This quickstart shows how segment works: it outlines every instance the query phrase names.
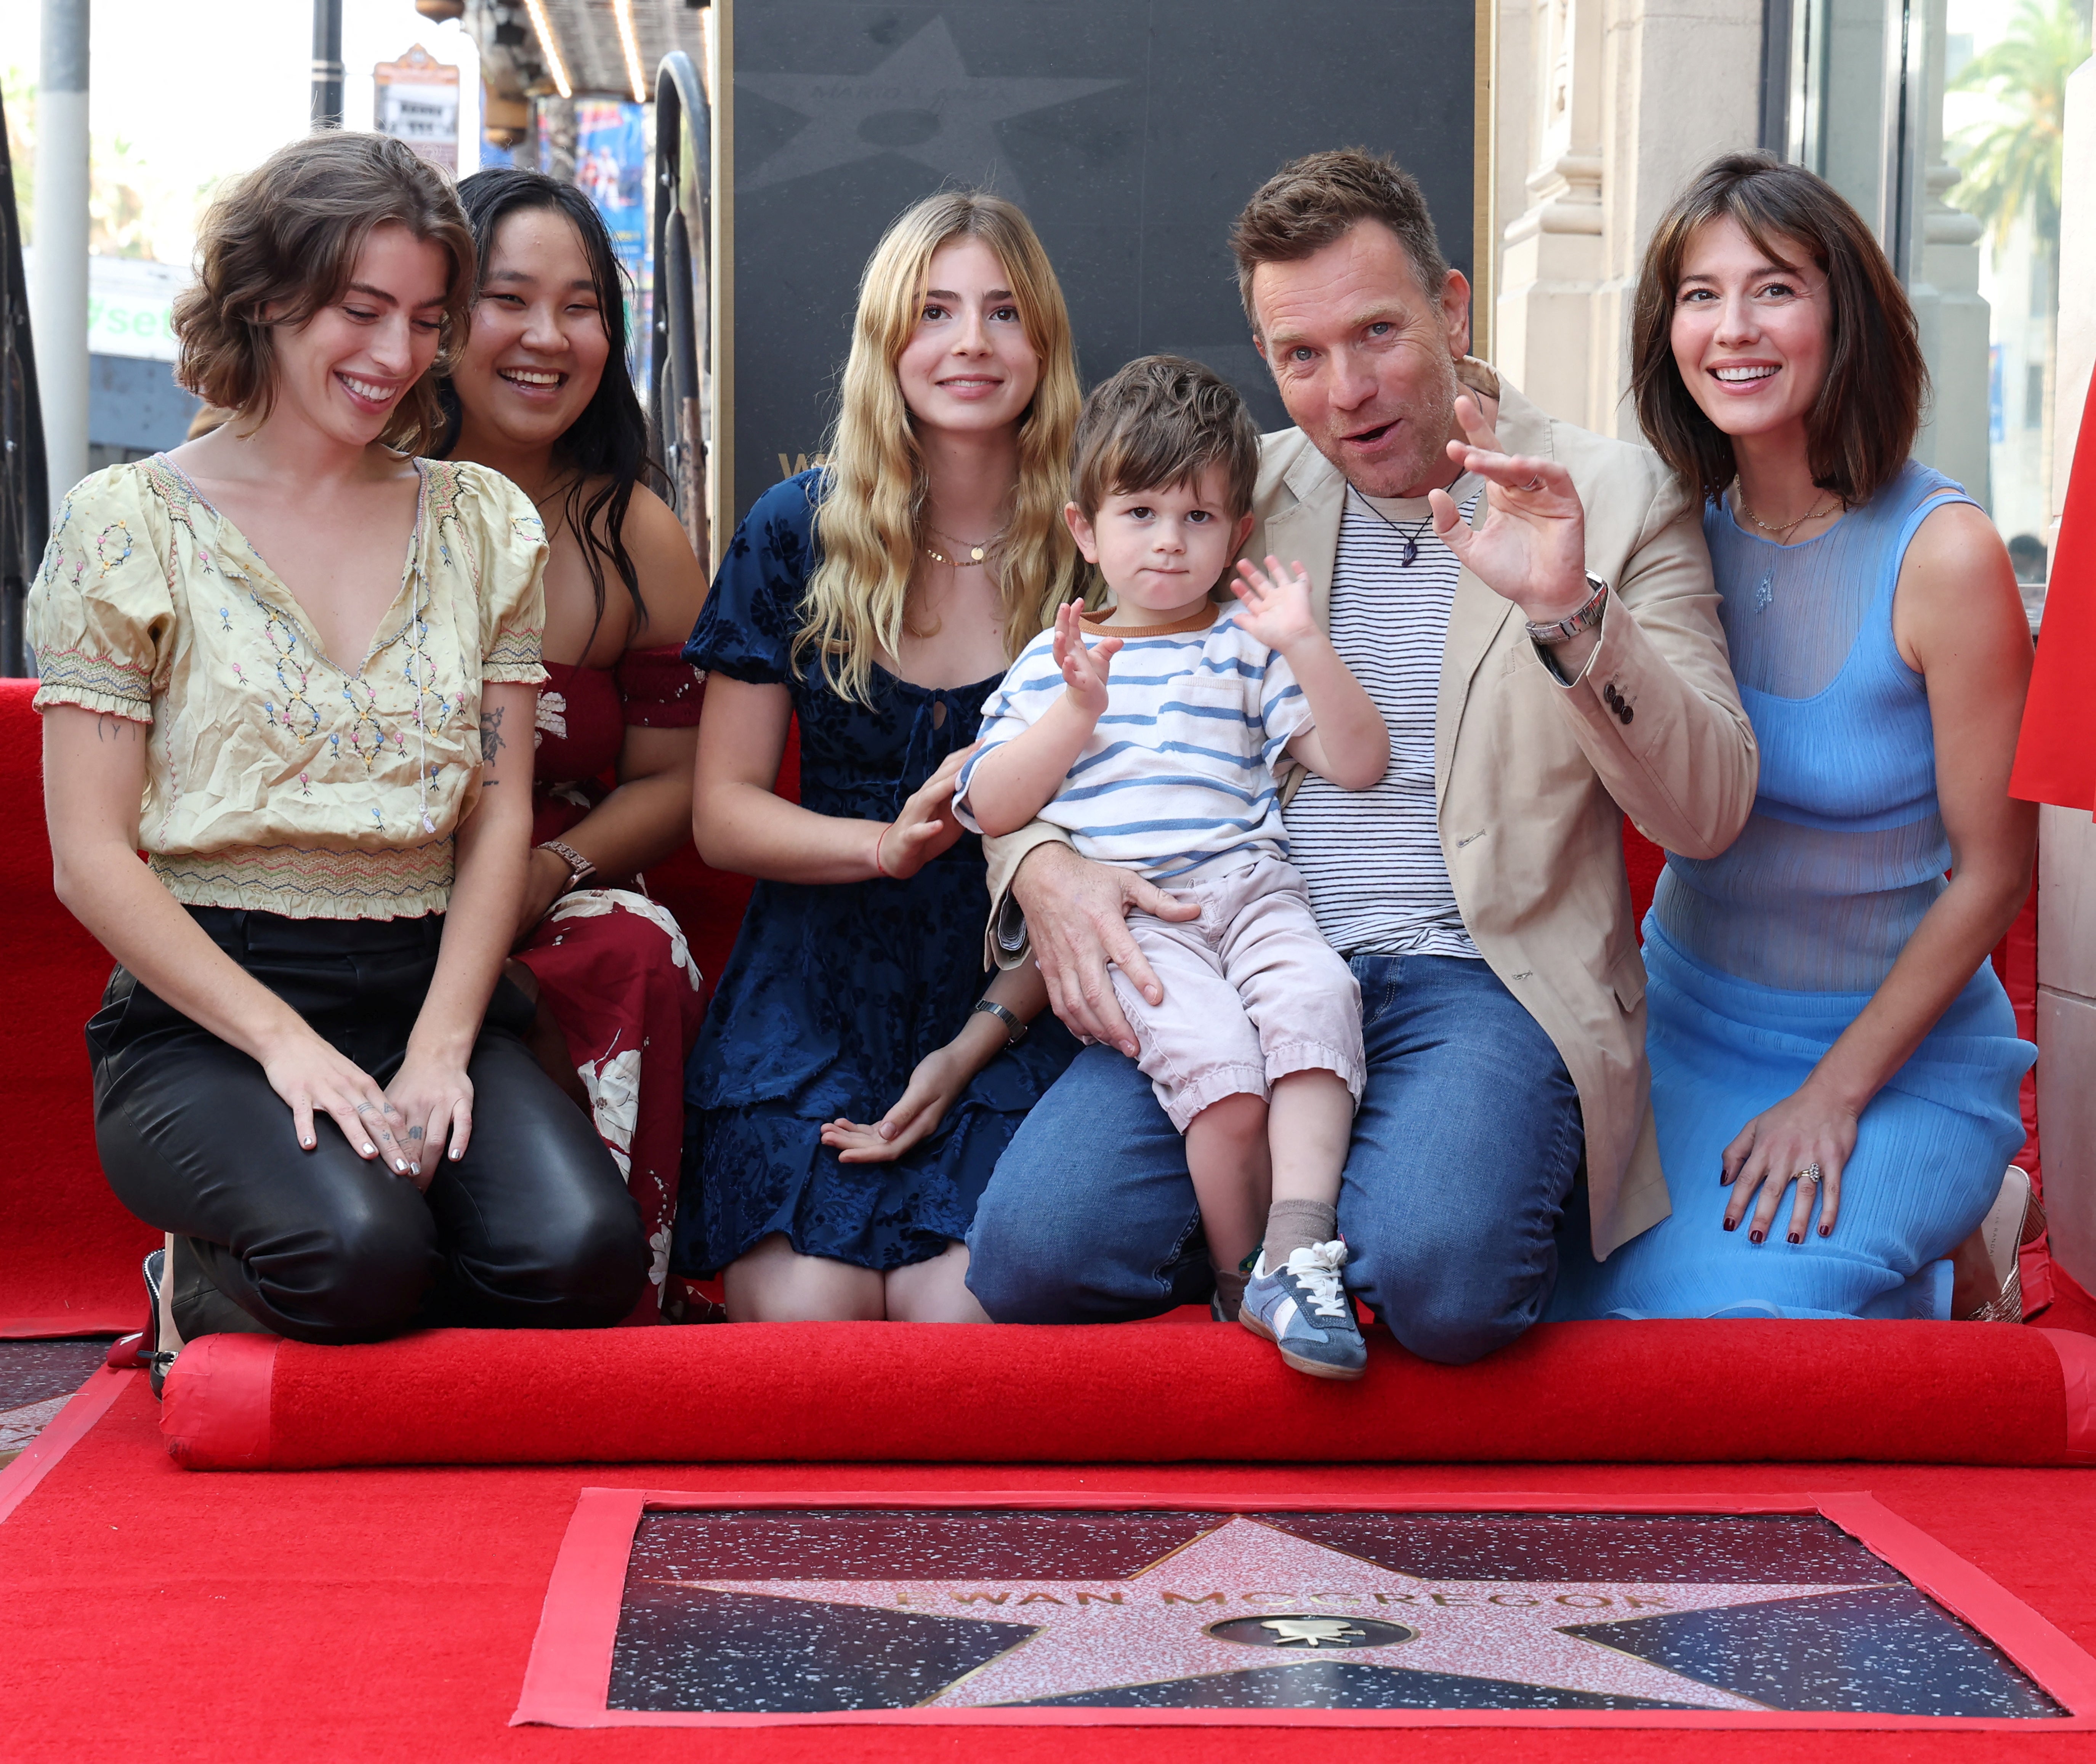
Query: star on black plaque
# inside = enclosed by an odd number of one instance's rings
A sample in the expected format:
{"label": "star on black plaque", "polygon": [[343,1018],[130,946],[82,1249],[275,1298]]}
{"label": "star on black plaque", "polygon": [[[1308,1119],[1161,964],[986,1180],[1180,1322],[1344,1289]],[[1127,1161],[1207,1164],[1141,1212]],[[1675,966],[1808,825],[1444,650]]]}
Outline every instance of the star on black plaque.
{"label": "star on black plaque", "polygon": [[967,71],[944,17],[937,15],[901,44],[881,63],[862,75],[738,72],[736,88],[781,104],[808,120],[792,139],[737,178],[740,188],[754,189],[833,169],[887,153],[895,153],[958,183],[990,185],[1015,201],[1024,201],[1024,189],[998,142],[995,124],[1127,83],[1109,79],[972,75]]}
{"label": "star on black plaque", "polygon": [[632,1710],[792,1713],[1012,1707],[1677,1710],[1740,1714],[1808,1710],[2045,1718],[2064,1713],[1990,1643],[1937,1607],[1886,1564],[1822,1521],[1804,1518],[1539,1515],[828,1511],[655,1514],[644,1520],[631,1561],[612,1676],[610,1706]]}

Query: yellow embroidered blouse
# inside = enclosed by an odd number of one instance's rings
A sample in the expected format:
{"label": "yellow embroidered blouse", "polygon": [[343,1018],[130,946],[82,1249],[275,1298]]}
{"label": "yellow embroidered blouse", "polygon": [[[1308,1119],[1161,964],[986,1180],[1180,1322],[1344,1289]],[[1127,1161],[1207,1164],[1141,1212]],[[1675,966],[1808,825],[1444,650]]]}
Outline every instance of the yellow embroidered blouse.
{"label": "yellow embroidered blouse", "polygon": [[391,918],[443,911],[453,880],[455,834],[478,799],[482,684],[543,682],[544,532],[530,499],[500,475],[474,464],[421,460],[419,506],[398,593],[354,673],[332,662],[299,603],[247,540],[163,457],[111,468],[82,481],[67,498],[28,599],[28,633],[41,676],[36,706],[72,705],[151,725],[140,837],[151,868],[180,902],[317,918]]}

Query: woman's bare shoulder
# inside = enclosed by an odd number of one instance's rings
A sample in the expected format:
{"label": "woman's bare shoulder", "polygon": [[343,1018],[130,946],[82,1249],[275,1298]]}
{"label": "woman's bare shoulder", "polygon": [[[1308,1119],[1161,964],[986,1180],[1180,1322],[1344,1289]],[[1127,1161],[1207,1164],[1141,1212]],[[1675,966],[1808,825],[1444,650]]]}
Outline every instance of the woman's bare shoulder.
{"label": "woman's bare shoulder", "polygon": [[629,647],[656,647],[683,641],[696,622],[707,592],[707,578],[677,516],[660,497],[644,486],[636,486],[628,507],[623,530],[626,546],[635,563],[648,616],[645,625],[638,626],[629,638]]}
{"label": "woman's bare shoulder", "polygon": [[1970,503],[1947,501],[1925,513],[1902,560],[1894,610],[1895,631],[1910,663],[1937,654],[1990,655],[1998,649],[2027,659],[2029,646],[2028,621],[2005,545],[1987,514]]}

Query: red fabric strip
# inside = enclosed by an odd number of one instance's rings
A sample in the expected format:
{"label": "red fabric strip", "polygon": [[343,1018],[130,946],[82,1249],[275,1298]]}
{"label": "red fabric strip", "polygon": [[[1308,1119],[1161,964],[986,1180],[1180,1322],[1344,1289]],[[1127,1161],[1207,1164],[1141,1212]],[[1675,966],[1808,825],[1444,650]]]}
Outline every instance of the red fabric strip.
{"label": "red fabric strip", "polygon": [[2096,807],[2096,695],[2089,686],[2096,673],[2096,383],[2093,383],[2080,430],[2050,572],[2042,629],[2010,787],[2014,797],[2089,812]]}
{"label": "red fabric strip", "polygon": [[1279,1461],[1312,1454],[1331,1461],[1879,1461],[2030,1465],[2069,1462],[2061,1354],[2035,1331],[1956,1324],[1725,1320],[1545,1325],[1479,1365],[1455,1369],[1417,1361],[1376,1331],[1366,1379],[1340,1387],[1294,1374],[1248,1332],[1227,1326],[1157,1330],[814,1323],[579,1332],[447,1331],[352,1348],[276,1344],[266,1416],[260,1413],[259,1338],[224,1338],[207,1375],[171,1383],[166,1430],[189,1468],[517,1462],[768,1461],[1182,1462],[1216,1457]]}

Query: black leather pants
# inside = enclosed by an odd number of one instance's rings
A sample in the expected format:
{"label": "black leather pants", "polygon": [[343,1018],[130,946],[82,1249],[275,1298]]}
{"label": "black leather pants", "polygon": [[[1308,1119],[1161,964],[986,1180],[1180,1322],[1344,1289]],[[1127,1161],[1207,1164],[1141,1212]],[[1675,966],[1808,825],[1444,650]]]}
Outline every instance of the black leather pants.
{"label": "black leather pants", "polygon": [[[321,1344],[379,1339],[413,1326],[607,1326],[628,1315],[640,1298],[648,1266],[639,1210],[590,1121],[548,1078],[519,1038],[531,1008],[507,980],[499,983],[468,1068],[475,1091],[472,1135],[463,1160],[443,1159],[427,1191],[355,1153],[330,1117],[315,1114],[316,1150],[298,1145],[290,1108],[271,1090],[259,1064],[176,1011],[119,965],[85,1033],[94,1066],[98,1148],[112,1189],[127,1208],[152,1226],[189,1238],[208,1281],[268,1331]],[[383,1087],[396,1074],[435,968],[443,917],[378,921],[294,920],[265,912],[191,908],[192,915],[221,948]]]}

